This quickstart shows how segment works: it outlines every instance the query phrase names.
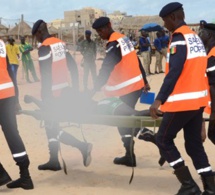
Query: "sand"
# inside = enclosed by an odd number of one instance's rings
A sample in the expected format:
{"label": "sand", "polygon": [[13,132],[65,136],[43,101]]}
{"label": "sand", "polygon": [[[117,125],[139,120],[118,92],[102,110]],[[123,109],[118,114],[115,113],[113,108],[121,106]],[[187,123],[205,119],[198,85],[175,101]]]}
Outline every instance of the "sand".
{"label": "sand", "polygon": [[[173,170],[166,162],[162,168],[158,165],[159,154],[155,145],[135,138],[135,150],[137,166],[134,170],[134,177],[131,185],[129,182],[132,171],[130,167],[114,165],[112,161],[117,156],[123,156],[125,151],[116,127],[112,127],[99,125],[83,125],[82,130],[87,141],[93,144],[92,157],[92,162],[89,167],[84,167],[82,161],[82,157],[79,151],[75,148],[61,144],[61,148],[62,154],[67,166],[68,175],[65,175],[63,171],[51,172],[53,171],[39,171],[36,167],[40,164],[47,162],[49,157],[47,145],[47,141],[44,128],[40,128],[40,122],[32,117],[24,115],[18,115],[17,117],[20,134],[24,142],[31,162],[30,167],[30,172],[35,186],[35,190],[12,189],[8,189],[4,186],[0,188],[0,193],[9,195],[13,194],[20,195],[28,194],[33,195],[60,194],[65,195],[69,194],[74,195],[157,195],[168,195],[175,194],[179,188],[180,184],[173,173]],[[24,95],[28,94],[40,98],[40,82],[29,84],[23,79],[22,66],[21,61],[18,73],[18,83],[20,94],[20,102],[23,109],[32,110],[38,108],[33,104],[25,104],[23,100]],[[16,180],[19,176],[19,170],[12,158],[6,142],[1,132],[0,137],[1,143],[1,160],[11,177]],[[184,147],[183,132],[179,132],[176,143],[186,163],[189,167],[194,179],[202,189],[201,179],[194,169],[191,160],[185,151]],[[148,77],[152,91],[157,93],[164,77],[164,74],[153,75]],[[213,153],[214,147],[212,143],[207,139],[204,144],[212,167],[214,167],[215,157]],[[83,140],[81,129],[75,126],[63,128],[79,139]],[[37,72],[38,72],[37,52],[35,49],[32,54]],[[80,66],[80,56],[78,53],[75,58],[79,66],[80,77],[84,72]],[[150,106],[138,103],[136,109],[140,110],[148,108]],[[153,71],[155,60],[153,56],[152,66]],[[98,69],[101,61],[97,61]],[[96,95],[100,97],[101,93]]]}

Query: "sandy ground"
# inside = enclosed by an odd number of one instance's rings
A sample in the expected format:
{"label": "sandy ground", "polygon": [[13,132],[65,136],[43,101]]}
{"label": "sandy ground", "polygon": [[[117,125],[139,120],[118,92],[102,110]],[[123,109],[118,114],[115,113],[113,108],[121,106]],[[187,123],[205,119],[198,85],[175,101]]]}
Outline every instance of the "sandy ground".
{"label": "sandy ground", "polygon": [[[67,165],[68,175],[65,175],[63,171],[54,172],[50,171],[39,171],[37,168],[38,165],[46,162],[49,158],[47,145],[47,141],[44,129],[40,127],[40,122],[30,116],[22,115],[18,115],[17,118],[20,133],[31,161],[30,168],[31,175],[36,189],[28,191],[21,189],[10,190],[5,187],[0,188],[0,194],[13,194],[20,195],[29,194],[33,195],[60,194],[65,195],[69,194],[76,195],[131,195],[169,195],[176,193],[180,185],[175,176],[172,170],[166,162],[162,168],[158,164],[159,155],[157,148],[153,145],[135,138],[135,150],[137,166],[134,170],[134,178],[131,184],[128,183],[132,172],[132,168],[123,166],[117,166],[112,163],[114,157],[124,155],[125,152],[116,127],[103,126],[99,125],[83,125],[82,129],[87,141],[93,143],[92,162],[89,167],[84,167],[82,161],[82,156],[78,150],[69,146],[61,145],[62,153],[64,159]],[[32,110],[37,107],[32,104],[24,104],[23,99],[24,95],[28,94],[40,98],[40,82],[30,84],[25,82],[22,75],[22,65],[20,64],[18,79],[20,94],[20,100],[22,108]],[[12,178],[16,180],[19,176],[19,171],[13,160],[5,140],[2,133],[0,135],[0,141],[1,148],[0,153],[2,162]],[[176,143],[186,163],[189,167],[193,177],[202,189],[201,179],[195,171],[191,161],[184,149],[183,133],[181,132],[176,139]],[[152,91],[157,93],[162,82],[164,74],[154,75],[148,77]],[[215,147],[207,139],[204,145],[209,157],[212,167],[214,167],[215,157],[213,153]],[[64,128],[64,129],[83,141],[81,128],[75,127]],[[138,103],[137,109],[144,109],[150,106]],[[36,51],[32,52],[33,59],[37,59]],[[80,62],[80,56],[76,54],[75,58],[78,63]],[[154,56],[151,67],[154,71]],[[38,64],[35,60],[35,66],[38,72]],[[79,66],[80,76],[83,74]],[[100,61],[97,61],[99,69]]]}

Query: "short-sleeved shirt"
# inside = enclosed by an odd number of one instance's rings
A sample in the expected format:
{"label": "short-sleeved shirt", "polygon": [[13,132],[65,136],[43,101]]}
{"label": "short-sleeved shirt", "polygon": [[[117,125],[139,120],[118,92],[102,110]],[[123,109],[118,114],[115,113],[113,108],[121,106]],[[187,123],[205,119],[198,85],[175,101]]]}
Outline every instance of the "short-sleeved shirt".
{"label": "short-sleeved shirt", "polygon": [[17,54],[18,55],[20,53],[19,50],[19,48],[17,44],[11,45],[12,44],[7,44],[6,46],[6,50],[10,65],[11,64],[16,64],[18,65],[19,63]]}

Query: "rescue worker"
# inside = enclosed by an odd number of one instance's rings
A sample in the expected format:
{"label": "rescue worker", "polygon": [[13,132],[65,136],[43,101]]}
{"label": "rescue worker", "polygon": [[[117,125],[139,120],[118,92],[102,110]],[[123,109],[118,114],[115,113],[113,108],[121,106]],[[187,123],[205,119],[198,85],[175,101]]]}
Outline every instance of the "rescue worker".
{"label": "rescue worker", "polygon": [[215,184],[214,176],[202,143],[201,137],[202,117],[204,108],[207,104],[208,99],[207,94],[207,83],[205,78],[205,74],[207,63],[206,51],[202,42],[198,35],[187,26],[184,20],[185,16],[182,3],[175,2],[165,5],[160,11],[159,16],[164,20],[164,25],[172,34],[168,50],[166,68],[166,75],[159,92],[154,102],[149,109],[152,117],[156,120],[159,106],[162,112],[164,112],[162,121],[159,128],[156,138],[157,144],[162,154],[166,160],[174,170],[174,173],[182,185],[176,195],[198,195],[202,194],[199,187],[193,179],[188,168],[174,143],[174,139],[176,138],[178,132],[183,128],[185,143],[185,148],[187,153],[191,158],[197,173],[201,175],[204,189],[203,195],[215,194]]}
{"label": "rescue worker", "polygon": [[[100,37],[104,40],[108,40],[106,47],[106,56],[104,60],[98,75],[95,85],[95,91],[99,91],[103,87],[104,92],[107,97],[119,97],[121,101],[129,106],[134,109],[136,103],[140,96],[142,91],[146,92],[151,89],[146,78],[145,72],[132,44],[128,37],[124,35],[117,32],[113,31],[110,21],[109,17],[100,17],[94,22],[92,26],[97,32]],[[115,158],[113,162],[118,165],[124,165],[134,167],[136,166],[136,160],[134,152],[134,142],[132,138],[132,130],[129,128],[118,128],[123,143],[126,151],[125,156]],[[137,132],[134,133],[136,136]]]}
{"label": "rescue worker", "polygon": [[[59,39],[51,36],[48,31],[46,23],[42,20],[38,20],[33,26],[32,33],[41,44],[38,50],[40,71],[41,73],[41,97],[44,104],[45,105],[61,94],[62,90],[67,88],[69,85],[67,74],[68,74],[68,67],[72,75],[78,75],[77,65],[75,64],[73,59],[71,55],[66,50],[65,44]],[[50,154],[50,158],[48,162],[44,164],[38,166],[38,170],[50,170],[55,171],[62,170],[58,159],[59,142],[75,147],[80,150],[83,157],[83,162],[84,166],[89,166],[91,160],[91,156],[92,144],[80,141],[68,133],[61,130],[57,121],[45,121],[45,127],[48,140],[48,145]],[[75,78],[73,84],[77,91],[78,89],[78,78]]]}
{"label": "rescue worker", "polygon": [[22,188],[26,190],[33,189],[34,187],[29,171],[29,166],[30,162],[27,154],[22,140],[19,134],[17,127],[17,123],[15,109],[16,101],[14,84],[11,78],[13,76],[13,72],[10,72],[11,68],[9,64],[7,64],[6,55],[6,48],[4,42],[0,39],[0,51],[1,49],[0,58],[0,124],[6,140],[14,160],[19,167],[20,171],[20,178],[14,181],[10,182],[11,178],[0,163],[0,186],[7,184],[7,188]]}
{"label": "rescue worker", "polygon": [[210,99],[210,104],[205,108],[206,113],[210,114],[210,119],[208,129],[208,138],[213,142],[211,143],[215,144],[215,68],[214,70],[215,64],[215,24],[209,23],[208,23],[203,26],[205,27],[201,29],[199,33],[200,38],[201,38],[206,49],[208,59],[207,64],[207,72],[206,70],[209,85]]}

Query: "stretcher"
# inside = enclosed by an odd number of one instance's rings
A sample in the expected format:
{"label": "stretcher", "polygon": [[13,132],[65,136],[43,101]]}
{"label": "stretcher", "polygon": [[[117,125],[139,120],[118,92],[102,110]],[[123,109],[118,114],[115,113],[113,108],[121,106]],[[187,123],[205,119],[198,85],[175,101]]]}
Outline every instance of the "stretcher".
{"label": "stretcher", "polygon": [[[82,118],[72,117],[70,118],[72,119],[63,120],[59,120],[59,122],[68,122],[80,124],[92,124],[103,125],[121,127],[132,128],[136,128],[153,127],[154,129],[160,125],[162,119],[160,118],[156,120],[155,120],[148,116],[132,116],[106,115],[92,115],[87,117]],[[31,116],[38,120],[53,120],[53,118],[50,118],[49,113],[45,113],[38,110],[31,111],[29,110],[22,110],[21,113],[26,115]]]}
{"label": "stretcher", "polygon": [[22,110],[21,113],[27,115],[31,116],[38,120],[47,120],[52,121],[50,120],[61,122],[69,122],[81,124],[94,124],[112,126],[120,127],[133,128],[137,128],[152,127],[154,128],[159,127],[162,119],[162,117],[161,117],[157,119],[156,120],[151,118],[151,116],[134,116],[108,115],[99,115],[95,114],[91,115],[85,115],[87,114],[83,113],[80,115],[74,115],[74,113],[66,113],[68,114],[64,115],[61,113],[56,115],[56,113],[51,112],[50,113],[48,109],[43,109],[44,106],[42,105],[41,101],[40,101],[35,98],[31,96],[25,96],[25,100],[24,98],[25,103],[34,103],[41,109],[31,110]]}

